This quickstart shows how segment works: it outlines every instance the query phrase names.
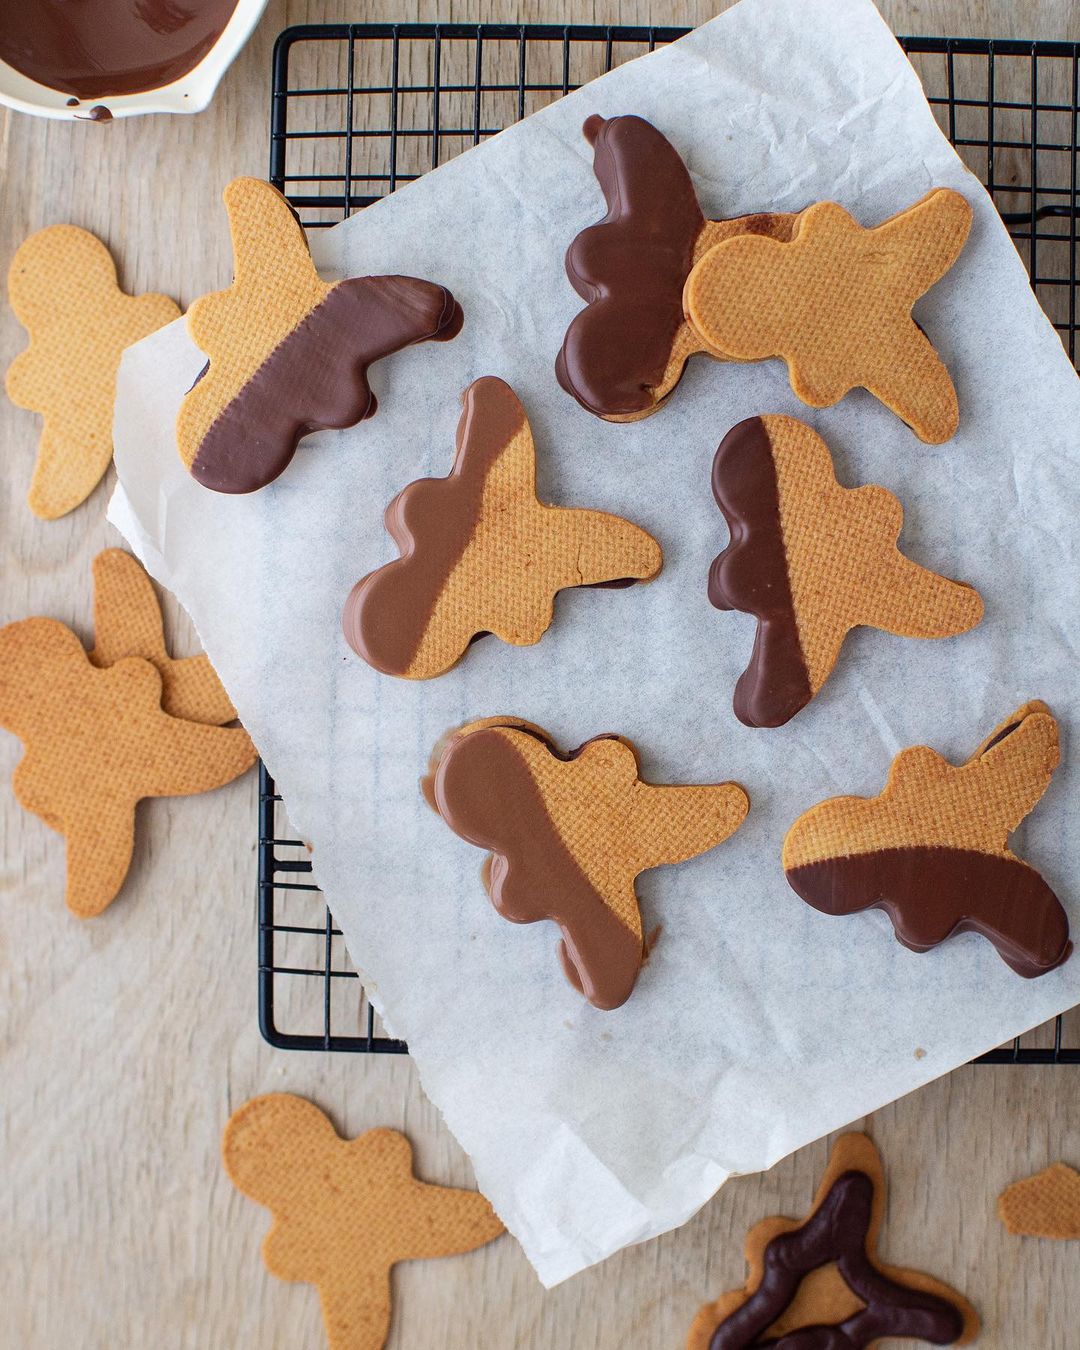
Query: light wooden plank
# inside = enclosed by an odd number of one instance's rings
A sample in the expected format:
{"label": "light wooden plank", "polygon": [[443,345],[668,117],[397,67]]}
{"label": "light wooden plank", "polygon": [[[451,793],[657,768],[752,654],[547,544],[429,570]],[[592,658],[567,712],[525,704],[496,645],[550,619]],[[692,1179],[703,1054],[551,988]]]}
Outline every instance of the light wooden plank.
{"label": "light wooden plank", "polygon": [[[321,1345],[316,1295],[266,1277],[257,1255],[267,1216],[231,1190],[218,1166],[218,1139],[230,1111],[258,1091],[289,1089],[312,1096],[349,1134],[379,1123],[404,1127],[414,1139],[423,1176],[468,1183],[470,1168],[421,1093],[410,1061],[275,1053],[259,1039],[255,1011],[254,779],[207,798],[143,807],[135,866],[122,900],[93,924],[78,925],[62,909],[63,859],[60,841],[0,790],[0,990],[4,1111],[0,1112],[0,1343],[14,1347],[227,1346],[238,1350]],[[59,126],[0,113],[0,262],[33,228],[67,219],[94,229],[115,244],[128,286],[167,290],[184,303],[229,277],[227,235],[217,196],[228,177],[266,171],[270,47],[285,23],[331,19],[452,19],[701,22],[725,4],[639,0],[493,0],[438,4],[425,0],[274,0],[256,37],[231,70],[211,110],[197,117]],[[965,1288],[984,1313],[986,1350],[1072,1350],[1077,1342],[1080,1249],[1007,1239],[993,1216],[993,1197],[1005,1183],[1060,1156],[1080,1164],[1079,1071],[968,1068],[877,1114],[871,1127],[886,1156],[894,1194],[885,1251]],[[512,1239],[504,1239],[479,1255],[400,1269],[393,1347],[669,1347],[678,1345],[699,1302],[742,1280],[742,1235],[764,1213],[803,1211],[827,1155],[819,1142],[762,1177],[735,1180],[687,1226],[544,1294]],[[4,492],[0,496],[1,622],[36,613],[60,617],[89,637],[90,559],[116,537],[103,520],[108,486],[61,523],[38,523],[22,504],[36,440],[33,419],[0,400]],[[897,31],[1080,38],[1080,8],[1066,0],[887,0],[882,9]],[[7,311],[0,320],[0,365],[22,345],[21,330]],[[190,624],[169,601],[168,624],[182,650],[194,645]],[[0,739],[0,778],[8,780],[19,750],[7,736]]]}

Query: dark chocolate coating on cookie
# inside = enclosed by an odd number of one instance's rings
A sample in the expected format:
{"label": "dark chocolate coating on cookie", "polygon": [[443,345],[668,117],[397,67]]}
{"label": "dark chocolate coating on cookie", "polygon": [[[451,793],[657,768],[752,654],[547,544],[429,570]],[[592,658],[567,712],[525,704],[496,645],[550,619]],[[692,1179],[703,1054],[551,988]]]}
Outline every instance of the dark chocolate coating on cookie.
{"label": "dark chocolate coating on cookie", "polygon": [[604,220],[580,232],[566,254],[566,271],[573,287],[589,304],[570,324],[555,366],[560,385],[588,410],[600,416],[625,416],[646,411],[654,405],[651,390],[661,382],[676,335],[683,321],[682,290],[693,264],[694,246],[705,223],[689,173],[673,146],[653,125],[638,116],[622,116],[606,120],[594,115],[585,122],[583,132],[594,148],[594,171],[609,208]]}

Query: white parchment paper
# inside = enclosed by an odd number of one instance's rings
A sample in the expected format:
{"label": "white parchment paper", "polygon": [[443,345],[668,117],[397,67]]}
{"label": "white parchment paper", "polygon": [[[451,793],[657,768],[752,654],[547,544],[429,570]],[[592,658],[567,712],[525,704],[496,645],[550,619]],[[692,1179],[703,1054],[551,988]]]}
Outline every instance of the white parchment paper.
{"label": "white parchment paper", "polygon": [[[308,439],[281,480],[254,496],[230,499],[204,490],[184,473],[172,442],[177,405],[204,361],[179,322],[128,351],[119,379],[113,519],[154,574],[184,602],[313,854],[315,872],[378,1009],[410,1046],[425,1088],[474,1161],[477,1179],[547,1285],[686,1220],[730,1175],[763,1167],[1080,1000],[1080,958],[1036,982],[1019,980],[981,938],[966,935],[923,957],[900,948],[882,914],[830,919],[806,907],[783,881],[781,838],[799,812],[830,794],[879,792],[896,751],[926,741],[958,761],[1026,697],[1044,697],[1063,723],[1063,765],[1015,845],[1060,893],[1080,931],[1080,835],[1072,826],[1080,777],[1072,735],[1080,720],[1077,512],[1080,508],[1080,386],[990,201],[937,130],[916,76],[868,0],[746,0],[681,42],[612,73],[315,240],[321,266],[335,274],[406,272],[447,283],[464,304],[467,325],[454,343],[417,347],[374,368],[380,411],[370,424]],[[637,425],[607,425],[589,416],[555,385],[552,362],[579,301],[563,275],[563,253],[577,231],[604,213],[580,124],[589,113],[639,113],[657,124],[686,156],[708,215],[793,209],[834,198],[872,224],[942,184],[958,188],[976,208],[971,238],[957,265],[915,311],[955,375],[962,429],[947,446],[927,447],[867,394],[815,413],[794,400],[781,363],[736,366],[696,360],[665,411]],[[629,1004],[612,1013],[592,1010],[562,978],[552,925],[513,926],[497,917],[480,888],[480,853],[453,835],[423,803],[417,785],[434,742],[452,725],[497,713],[540,722],[567,748],[608,730],[633,738],[654,781],[741,781],[753,800],[744,828],[712,854],[640,879],[645,925],[663,933]],[[510,380],[528,408],[538,445],[540,490],[551,501],[604,508],[637,520],[663,543],[666,567],[651,586],[563,594],[550,633],[529,650],[484,640],[449,675],[420,685],[379,676],[349,651],[339,631],[341,605],[355,580],[397,554],[381,523],[384,506],[407,481],[449,471],[461,390],[487,372]],[[906,504],[903,546],[917,561],[978,586],[987,605],[981,628],[955,640],[918,643],[864,630],[850,638],[827,689],[785,729],[748,730],[731,713],[732,686],[751,653],[753,619],[710,608],[705,578],[727,535],[708,482],[715,445],[741,417],[790,412],[818,427],[833,448],[843,483],[884,483]]]}

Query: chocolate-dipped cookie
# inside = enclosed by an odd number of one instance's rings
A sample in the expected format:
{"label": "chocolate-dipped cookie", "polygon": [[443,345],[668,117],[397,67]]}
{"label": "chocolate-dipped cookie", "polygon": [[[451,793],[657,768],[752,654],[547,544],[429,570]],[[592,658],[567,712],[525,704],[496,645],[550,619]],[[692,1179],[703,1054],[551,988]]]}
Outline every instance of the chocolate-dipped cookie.
{"label": "chocolate-dipped cookie", "polygon": [[465,391],[453,467],[447,478],[413,481],[388,505],[385,523],[402,556],[362,579],[350,592],[343,615],[343,631],[352,648],[376,669],[396,676],[427,680],[453,667],[476,636],[489,632],[514,645],[535,644],[552,623],[555,595],[564,588],[649,580],[661,570],[661,548],[645,530],[617,516],[595,510],[549,506],[536,495],[536,452],[525,409],[506,382],[490,376],[477,380]]}
{"label": "chocolate-dipped cookie", "polygon": [[830,407],[854,387],[863,387],[903,419],[923,442],[942,443],[955,435],[959,417],[957,398],[949,373],[911,312],[914,305],[955,263],[969,232],[973,211],[962,194],[941,187],[874,228],[863,228],[841,205],[819,202],[801,213],[789,241],[743,233],[716,243],[696,261],[684,287],[683,308],[692,327],[712,350],[742,362],[781,356],[787,364],[792,391],[812,407]]}
{"label": "chocolate-dipped cookie", "polygon": [[575,290],[589,304],[569,325],[555,368],[559,382],[584,408],[609,421],[634,421],[656,410],[677,384],[691,354],[710,351],[708,343],[683,318],[683,287],[695,264],[712,246],[733,235],[750,232],[784,240],[790,237],[798,216],[785,213],[766,213],[725,220],[705,220],[690,176],[677,151],[656,127],[636,115],[603,119],[595,114],[584,122],[583,133],[594,149],[594,172],[609,208],[604,219],[579,233],[566,254],[566,272]]}
{"label": "chocolate-dipped cookie", "polygon": [[728,524],[732,542],[711,564],[708,597],[716,608],[741,610],[755,615],[759,622],[750,663],[735,685],[734,711],[746,726],[775,727],[787,722],[821,689],[835,665],[847,632],[863,624],[903,637],[942,638],[965,632],[980,622],[984,605],[971,586],[945,578],[908,560],[896,547],[904,516],[899,501],[883,487],[870,485],[848,490],[837,483],[828,446],[813,429],[791,416],[767,415],[742,421],[725,436],[715,456],[712,475],[713,492]]}
{"label": "chocolate-dipped cookie", "polygon": [[184,465],[202,485],[224,493],[248,493],[267,485],[287,467],[302,437],[316,430],[348,427],[375,414],[377,405],[366,376],[370,364],[419,341],[452,339],[460,330],[463,313],[451,293],[442,286],[407,276],[356,277],[334,283],[323,282],[313,265],[302,227],[284,197],[268,184],[254,178],[237,178],[224,191],[235,262],[235,278],[229,289],[202,297],[188,311],[188,330],[209,361],[182,403],[177,420],[177,446]]}
{"label": "chocolate-dipped cookie", "polygon": [[974,1340],[980,1330],[979,1316],[969,1302],[953,1289],[923,1272],[885,1265],[876,1252],[887,1200],[881,1155],[867,1135],[852,1133],[837,1139],[810,1212],[803,1221],[778,1217],[763,1219],[750,1230],[744,1246],[749,1275],[745,1285],[700,1308],[688,1335],[687,1350],[869,1350],[894,1338],[919,1340],[935,1345],[965,1345]]}
{"label": "chocolate-dipped cookie", "polygon": [[788,883],[805,902],[828,915],[851,915],[871,907],[885,910],[901,943],[916,952],[927,952],[954,934],[971,930],[987,937],[1012,969],[1025,978],[1040,976],[1062,964],[1072,954],[1068,918],[1058,898],[1038,872],[1007,849],[1007,838],[1044,794],[1059,760],[1058,724],[1045,704],[1032,700],[1003,722],[965,763],[955,767],[927,745],[906,749],[893,759],[885,789],[875,798],[839,797],[822,802],[799,817],[784,839],[783,864]]}
{"label": "chocolate-dipped cookie", "polygon": [[486,888],[498,913],[518,924],[552,919],[562,931],[559,953],[567,979],[598,1009],[616,1009],[630,996],[645,955],[644,934],[635,883],[638,873],[657,866],[684,861],[715,847],[737,829],[748,811],[748,796],[737,784],[656,786],[640,779],[636,752],[631,743],[610,735],[592,739],[568,756],[560,753],[542,730],[512,719],[494,719],[465,726],[438,749],[431,795],[437,810],[456,834],[491,853],[483,871]]}

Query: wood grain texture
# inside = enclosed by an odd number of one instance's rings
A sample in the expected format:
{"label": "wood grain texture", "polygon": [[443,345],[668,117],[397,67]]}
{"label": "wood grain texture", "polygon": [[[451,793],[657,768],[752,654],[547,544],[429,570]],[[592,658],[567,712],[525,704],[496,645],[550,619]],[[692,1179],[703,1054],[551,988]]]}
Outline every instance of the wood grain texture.
{"label": "wood grain texture", "polygon": [[[142,806],[135,866],[122,898],[100,919],[82,926],[63,911],[63,843],[0,788],[0,1345],[15,1347],[319,1347],[322,1335],[315,1291],[266,1276],[257,1251],[269,1217],[233,1190],[218,1164],[220,1132],[232,1109],[259,1092],[284,1089],[312,1096],[350,1134],[378,1124],[402,1128],[415,1141],[418,1175],[451,1184],[470,1184],[470,1168],[421,1092],[410,1060],[276,1053],[261,1041],[255,1021],[254,781],[252,776],[210,797]],[[265,173],[270,51],[275,34],[288,23],[334,19],[551,20],[698,23],[726,6],[722,0],[466,0],[272,0],[264,21],[206,113],[190,118],[137,119],[108,126],[50,124],[0,112],[0,263],[5,267],[25,234],[48,223],[72,220],[113,243],[127,288],[165,290],[182,303],[227,281],[231,267],[219,190],[236,173]],[[1003,1185],[1058,1158],[1080,1165],[1080,1070],[967,1068],[876,1114],[870,1127],[884,1154],[893,1197],[882,1248],[888,1259],[928,1269],[967,1293],[983,1313],[985,1350],[1074,1350],[1080,1305],[1080,1246],[1008,1239],[994,1216],[994,1199]],[[398,1269],[392,1347],[551,1348],[678,1347],[699,1303],[742,1280],[744,1232],[759,1216],[805,1210],[828,1152],[822,1140],[762,1176],[734,1180],[682,1230],[626,1252],[550,1293],[543,1292],[512,1238],[472,1255]],[[0,400],[0,622],[38,613],[63,619],[90,638],[92,556],[119,538],[103,521],[109,480],[77,511],[57,523],[35,521],[24,505],[36,436],[35,419]],[[1067,0],[886,0],[882,10],[897,32],[1080,38],[1080,7]],[[22,346],[22,332],[6,308],[0,320],[0,366]],[[167,629],[180,652],[194,649],[190,625],[169,600]],[[6,783],[19,754],[15,740],[0,736],[0,777]]]}

